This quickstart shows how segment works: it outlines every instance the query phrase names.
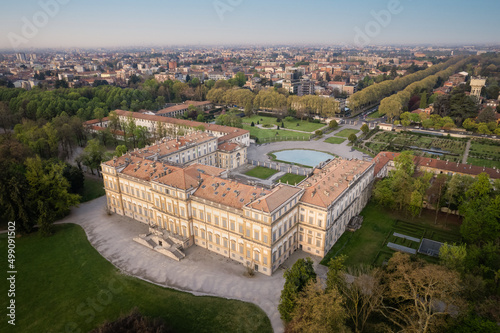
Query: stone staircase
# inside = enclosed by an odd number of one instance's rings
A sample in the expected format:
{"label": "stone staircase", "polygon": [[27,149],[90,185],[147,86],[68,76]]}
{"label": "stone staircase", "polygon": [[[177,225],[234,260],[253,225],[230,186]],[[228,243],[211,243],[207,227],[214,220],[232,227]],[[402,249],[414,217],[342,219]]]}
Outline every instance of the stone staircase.
{"label": "stone staircase", "polygon": [[174,260],[179,261],[185,257],[185,255],[182,251],[183,244],[182,240],[170,237],[169,235],[161,237],[157,232],[154,233],[142,234],[132,239],[138,243],[156,251]]}

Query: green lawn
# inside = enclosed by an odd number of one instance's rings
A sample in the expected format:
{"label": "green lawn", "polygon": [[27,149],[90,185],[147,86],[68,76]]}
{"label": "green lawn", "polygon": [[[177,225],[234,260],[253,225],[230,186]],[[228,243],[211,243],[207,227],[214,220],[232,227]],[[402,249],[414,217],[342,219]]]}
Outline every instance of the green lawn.
{"label": "green lawn", "polygon": [[346,141],[346,139],[335,137],[330,137],[323,141],[325,142],[333,144],[340,144]]}
{"label": "green lawn", "polygon": [[282,182],[280,183],[287,183],[291,185],[295,185],[307,177],[305,176],[299,175],[288,173],[287,173],[278,180]]}
{"label": "green lawn", "polygon": [[[446,220],[445,214],[440,215],[436,226],[434,223],[434,212],[430,211],[424,211],[422,216],[414,219],[408,218],[398,212],[390,211],[380,207],[371,201],[360,214],[364,217],[363,225],[359,230],[352,232],[347,231],[338,239],[336,243],[321,262],[322,264],[326,265],[330,259],[338,255],[343,254],[347,256],[346,263],[347,266],[353,266],[361,264],[372,265],[381,265],[383,261],[389,259],[394,251],[386,246],[388,242],[391,242],[414,248],[419,248],[417,243],[393,236],[394,232],[418,238],[424,237],[438,241],[460,242],[459,225],[452,215]],[[428,261],[436,261],[431,257],[419,254],[417,255]]]}
{"label": "green lawn", "polygon": [[[158,286],[122,273],[104,258],[90,245],[82,228],[76,225],[68,224],[56,226],[56,234],[50,237],[40,237],[37,233],[16,239],[16,267],[18,272],[16,276],[16,323],[15,330],[7,324],[7,319],[3,319],[0,328],[1,332],[87,332],[95,328],[107,320],[112,321],[129,312],[135,307],[144,315],[150,317],[162,317],[175,332],[272,332],[270,321],[263,311],[254,304],[214,297],[199,297],[186,293]],[[5,310],[8,303],[6,280],[4,277],[2,287],[6,295],[0,299],[0,306]],[[2,253],[7,253],[7,239],[3,233],[0,237],[0,246]],[[8,269],[4,260],[4,272]]]}
{"label": "green lawn", "polygon": [[[313,132],[327,125],[326,124],[309,122],[307,121],[296,119],[292,121],[287,121],[283,118],[283,122],[286,128],[308,132]],[[281,129],[281,122],[276,122],[277,118],[273,117],[269,117],[255,115],[251,117],[246,117],[242,118],[243,123],[248,124],[255,123],[256,125],[258,121],[261,125],[263,124],[267,124],[269,123],[275,125],[279,125]]]}
{"label": "green lawn", "polygon": [[271,129],[263,129],[244,124],[243,129],[250,131],[250,135],[258,138],[259,142],[274,141],[302,141],[310,139],[311,134],[307,133],[289,131],[280,129],[281,130]]}
{"label": "green lawn", "polygon": [[485,139],[475,139],[477,140],[472,140],[467,162],[471,164],[486,167],[493,167],[500,168],[500,143],[496,141]]}
{"label": "green lawn", "polygon": [[258,178],[262,179],[266,179],[277,173],[279,171],[272,169],[267,168],[265,167],[257,166],[252,169],[246,172],[245,174],[249,176]]}
{"label": "green lawn", "polygon": [[335,134],[335,136],[348,138],[350,134],[356,134],[360,131],[359,130],[353,129],[345,129]]}
{"label": "green lawn", "polygon": [[379,111],[375,111],[377,112],[372,113],[366,117],[370,118],[379,118],[383,115],[380,115]]}
{"label": "green lawn", "polygon": [[105,192],[103,182],[101,179],[97,179],[86,177],[84,181],[84,188],[83,190],[81,202],[84,202],[92,200],[104,195],[105,195]]}
{"label": "green lawn", "polygon": [[482,159],[470,157],[467,158],[467,163],[470,164],[478,166],[492,168],[494,167],[498,169],[500,168],[500,161],[495,161],[486,159]]}

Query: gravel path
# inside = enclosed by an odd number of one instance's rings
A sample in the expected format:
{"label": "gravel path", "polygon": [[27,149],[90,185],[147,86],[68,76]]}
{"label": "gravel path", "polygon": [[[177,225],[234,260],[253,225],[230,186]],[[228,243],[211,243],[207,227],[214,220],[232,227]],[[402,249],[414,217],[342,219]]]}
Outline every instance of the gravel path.
{"label": "gravel path", "polygon": [[[185,250],[186,257],[179,262],[170,259],[133,241],[133,237],[147,232],[148,226],[144,224],[116,214],[109,216],[105,213],[104,206],[106,201],[104,196],[72,209],[71,214],[57,223],[74,223],[83,227],[90,242],[101,255],[123,272],[158,285],[189,292],[195,295],[208,295],[251,302],[259,306],[270,318],[274,332],[283,332],[284,328],[277,308],[281,291],[284,283],[283,270],[279,270],[270,277],[257,273],[251,278],[244,276],[245,268],[239,263],[196,246],[191,247]],[[289,267],[299,258],[310,256],[301,251],[297,251],[283,264]],[[317,268],[320,259],[316,257],[313,259]],[[322,272],[323,267],[319,267],[318,273]]]}

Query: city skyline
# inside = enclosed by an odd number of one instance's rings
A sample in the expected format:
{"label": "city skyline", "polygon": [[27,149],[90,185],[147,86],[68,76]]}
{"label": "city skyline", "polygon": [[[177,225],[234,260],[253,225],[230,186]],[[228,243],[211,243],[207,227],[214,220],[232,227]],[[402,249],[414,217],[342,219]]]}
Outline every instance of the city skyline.
{"label": "city skyline", "polygon": [[[500,7],[500,3],[485,0],[472,3],[464,3],[457,7],[455,2],[447,0],[438,2],[425,1],[395,0],[371,2],[360,0],[357,5],[320,0],[310,4],[293,1],[275,1],[269,4],[263,1],[225,0],[206,1],[194,0],[187,3],[178,3],[149,1],[141,2],[139,10],[133,1],[109,1],[104,4],[93,0],[82,3],[64,0],[28,1],[6,5],[0,16],[0,26],[3,33],[0,42],[0,50],[17,50],[43,48],[102,48],[189,45],[270,45],[274,44],[363,46],[370,45],[470,45],[500,44],[498,33],[500,22],[494,18]],[[477,8],[490,8],[483,11]]]}

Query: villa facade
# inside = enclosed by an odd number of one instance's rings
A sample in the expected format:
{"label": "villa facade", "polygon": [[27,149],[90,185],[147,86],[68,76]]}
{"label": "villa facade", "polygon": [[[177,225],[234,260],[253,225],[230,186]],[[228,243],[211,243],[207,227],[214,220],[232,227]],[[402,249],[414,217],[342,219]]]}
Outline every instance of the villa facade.
{"label": "villa facade", "polygon": [[[244,184],[227,177],[229,147],[218,147],[216,138],[207,133],[199,133],[192,137],[180,138],[176,143],[167,140],[145,148],[133,151],[102,164],[102,170],[108,206],[111,211],[150,225],[152,230],[166,239],[172,236],[185,247],[196,245],[230,258],[269,276],[297,249],[322,257],[328,252],[345,230],[350,219],[359,213],[368,201],[370,188],[374,174],[374,164],[370,162],[337,158],[314,170],[312,174],[297,186],[279,184],[270,189]],[[182,142],[188,142],[190,147],[183,147]]]}

